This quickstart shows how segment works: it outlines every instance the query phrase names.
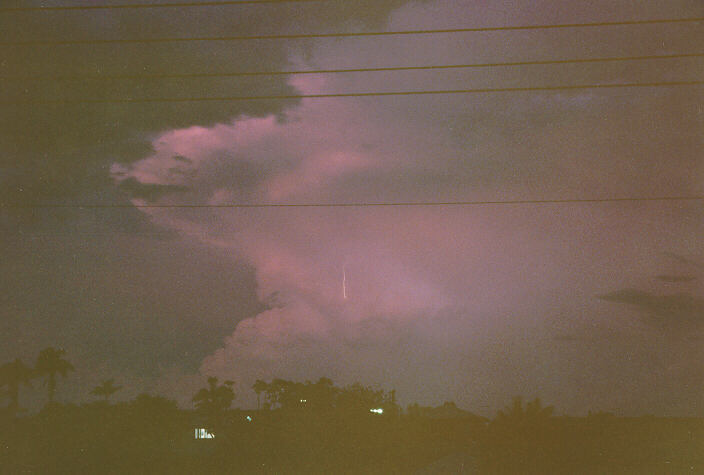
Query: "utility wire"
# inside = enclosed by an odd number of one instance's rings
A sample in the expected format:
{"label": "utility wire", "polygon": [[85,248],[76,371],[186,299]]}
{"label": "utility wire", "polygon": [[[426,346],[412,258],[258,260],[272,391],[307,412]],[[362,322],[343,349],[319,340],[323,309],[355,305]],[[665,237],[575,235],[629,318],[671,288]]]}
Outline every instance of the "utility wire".
{"label": "utility wire", "polygon": [[202,97],[166,98],[135,98],[56,100],[36,100],[0,101],[0,105],[42,105],[101,104],[113,103],[126,104],[171,103],[204,102],[218,102],[264,100],[286,100],[320,98],[378,97],[391,96],[407,96],[484,93],[515,92],[544,91],[598,89],[626,88],[639,87],[671,87],[704,85],[704,80],[696,80],[693,81],[653,82],[647,83],[628,83],[596,84],[553,86],[489,88],[446,90],[393,91],[385,92],[330,93],[314,94],[270,95],[246,96]]}
{"label": "utility wire", "polygon": [[602,203],[637,202],[659,202],[692,201],[704,200],[704,196],[694,195],[690,196],[631,197],[607,198],[565,199],[527,200],[466,201],[452,201],[434,202],[430,201],[416,202],[356,202],[334,203],[265,203],[195,204],[61,204],[7,205],[0,205],[5,208],[77,208],[96,209],[119,208],[188,208],[192,209],[205,208],[331,208],[354,207],[410,207],[431,206],[435,207],[450,206],[512,205],[561,204]]}
{"label": "utility wire", "polygon": [[451,29],[429,29],[365,32],[337,32],[331,33],[297,34],[246,35],[228,36],[176,37],[135,38],[111,39],[44,40],[1,41],[0,46],[29,46],[54,45],[118,44],[159,43],[187,42],[266,40],[325,38],[370,37],[408,35],[446,34],[455,33],[515,31],[595,27],[690,23],[704,21],[704,17],[696,17],[694,18],[660,19],[624,21],[579,23],[532,25],[494,27],[455,28]]}
{"label": "utility wire", "polygon": [[76,5],[54,6],[22,7],[10,7],[0,8],[0,13],[9,12],[26,12],[49,11],[67,11],[92,10],[142,9],[157,8],[209,7],[230,6],[261,4],[296,3],[322,2],[327,0],[234,0],[232,1],[216,1],[194,2],[166,3],[119,4],[107,5]]}
{"label": "utility wire", "polygon": [[554,60],[537,60],[506,62],[480,63],[445,65],[382,67],[338,69],[298,70],[284,71],[258,71],[224,72],[178,73],[128,74],[93,74],[10,76],[0,76],[0,80],[63,80],[102,79],[106,80],[133,79],[174,79],[261,76],[320,74],[408,71],[437,70],[496,67],[504,67],[538,65],[571,64],[606,62],[614,62],[704,57],[704,53],[684,53],[680,54],[591,58]]}

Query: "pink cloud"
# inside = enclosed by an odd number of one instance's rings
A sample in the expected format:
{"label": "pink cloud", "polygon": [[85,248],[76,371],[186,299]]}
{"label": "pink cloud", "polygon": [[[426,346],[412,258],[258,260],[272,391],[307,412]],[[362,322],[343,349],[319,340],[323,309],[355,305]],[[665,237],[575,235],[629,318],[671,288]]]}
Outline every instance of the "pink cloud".
{"label": "pink cloud", "polygon": [[[517,391],[542,389],[558,397],[564,382],[575,375],[550,339],[561,322],[578,333],[596,322],[616,332],[625,324],[593,296],[662,271],[662,251],[672,249],[701,254],[693,243],[704,230],[701,210],[692,204],[621,203],[575,205],[452,207],[205,209],[143,209],[155,222],[212,245],[232,249],[233,259],[244,260],[255,269],[259,298],[275,305],[257,316],[240,321],[234,333],[202,365],[201,372],[238,378],[245,387],[258,377],[313,378],[326,375],[347,383],[354,379],[391,383],[419,398],[460,397],[468,404],[490,401],[500,406]],[[116,180],[132,177],[143,183],[185,185],[190,192],[163,196],[162,203],[311,203],[583,197],[666,194],[701,190],[702,180],[684,167],[664,167],[665,157],[652,151],[667,143],[669,159],[685,165],[695,163],[696,141],[676,133],[677,124],[654,125],[647,113],[657,109],[665,118],[694,112],[680,93],[635,100],[603,92],[533,96],[456,96],[304,100],[287,110],[284,119],[240,117],[209,128],[195,127],[167,132],[154,139],[155,154],[128,167],[114,167]],[[467,72],[438,85],[430,75],[382,75],[363,84],[366,89],[385,86],[391,90],[437,88],[467,81]],[[311,61],[324,66],[353,59],[363,65],[370,50],[350,50],[349,44],[335,43],[314,47]],[[299,76],[291,82],[303,93],[338,91],[361,86],[348,77]],[[419,46],[412,58],[398,58],[391,49],[372,52],[387,64],[416,62],[434,53]],[[482,52],[483,44],[447,44],[445,38],[435,43],[445,54]],[[403,26],[423,11],[409,5],[391,23]],[[501,72],[480,72],[474,79],[496,81],[506,78]],[[644,353],[640,343],[624,343],[623,352]],[[594,357],[580,353],[587,365],[599,366]],[[447,2],[437,2],[434,7],[448,15]],[[579,401],[578,386],[564,400]]]}

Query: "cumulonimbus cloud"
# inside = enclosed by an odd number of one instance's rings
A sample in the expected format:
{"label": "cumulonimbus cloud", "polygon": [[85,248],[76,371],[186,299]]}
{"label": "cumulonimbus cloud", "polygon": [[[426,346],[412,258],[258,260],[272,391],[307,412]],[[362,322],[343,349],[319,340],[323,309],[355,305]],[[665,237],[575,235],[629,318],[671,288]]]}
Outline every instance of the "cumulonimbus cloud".
{"label": "cumulonimbus cloud", "polygon": [[[550,346],[535,347],[558,314],[605,316],[594,296],[619,287],[633,277],[657,274],[662,242],[674,249],[686,248],[700,229],[691,218],[702,213],[691,205],[621,203],[600,205],[459,207],[447,206],[316,208],[142,208],[153,222],[210,245],[230,250],[234,259],[245,260],[255,271],[259,298],[271,308],[240,322],[221,348],[204,360],[201,371],[243,381],[276,377],[312,379],[325,375],[344,383],[355,379],[391,384],[419,399],[465,394],[465,402],[532,388],[527,379],[559,395],[559,381],[574,371]],[[623,117],[625,105],[641,112],[663,106],[665,115],[681,111],[682,98],[674,93],[668,107],[659,95],[642,100],[604,92],[505,97],[362,98],[306,99],[275,116],[241,117],[213,126],[168,130],[153,140],[154,154],[130,165],[114,164],[115,181],[133,180],[145,186],[174,187],[185,191],[149,197],[157,204],[310,203],[429,201],[488,199],[579,197],[694,189],[700,184],[677,167],[663,171],[658,152],[647,147],[661,131],[645,116]],[[347,79],[309,77],[295,77],[290,84],[303,93],[334,92],[355,85]],[[694,162],[692,142],[667,139],[682,162]],[[339,56],[341,45],[315,52],[320,65]],[[403,79],[386,77],[385,87],[404,88]],[[629,132],[628,144],[618,138],[619,130]],[[640,167],[633,168],[634,154],[641,152]],[[525,113],[541,120],[526,121]],[[135,196],[134,203],[148,203]]]}

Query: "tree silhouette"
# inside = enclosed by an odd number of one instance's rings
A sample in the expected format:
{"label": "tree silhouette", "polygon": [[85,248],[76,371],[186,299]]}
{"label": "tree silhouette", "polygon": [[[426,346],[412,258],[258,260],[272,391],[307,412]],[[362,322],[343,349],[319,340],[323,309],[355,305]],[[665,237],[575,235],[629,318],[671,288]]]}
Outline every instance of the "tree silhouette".
{"label": "tree silhouette", "polygon": [[235,382],[227,380],[220,386],[216,377],[208,377],[208,387],[200,389],[195,395],[192,400],[197,410],[206,416],[211,431],[216,430],[220,423],[225,411],[230,407],[235,396],[232,386]]}
{"label": "tree silhouette", "polygon": [[549,406],[543,407],[539,397],[527,403],[524,410],[521,397],[514,398],[512,406],[507,407],[502,410],[498,411],[495,423],[509,423],[518,425],[533,424],[540,424],[551,417],[554,410],[554,406]]}
{"label": "tree silhouette", "polygon": [[22,384],[29,386],[29,381],[34,377],[34,371],[23,363],[20,359],[16,359],[12,362],[6,363],[0,367],[0,387],[7,387],[7,392],[10,399],[9,409],[12,414],[16,414],[19,409],[19,389]]}
{"label": "tree silhouette", "polygon": [[299,402],[300,398],[296,400],[295,388],[298,383],[278,378],[274,378],[271,383],[266,383],[262,386],[265,396],[267,407],[271,409],[276,408],[288,409],[298,405],[294,402]]}
{"label": "tree silhouette", "polygon": [[337,407],[348,412],[357,412],[366,413],[373,408],[381,408],[390,401],[390,395],[380,389],[376,389],[358,383],[354,383],[343,388],[340,392],[337,399]]}
{"label": "tree silhouette", "polygon": [[122,387],[120,386],[114,386],[114,379],[109,379],[103,381],[100,385],[96,386],[90,393],[90,394],[95,396],[104,398],[104,401],[107,403],[110,397]]}
{"label": "tree silhouette", "polygon": [[252,387],[257,396],[257,407],[258,411],[261,408],[260,399],[261,394],[266,391],[268,385],[264,381],[257,379]]}
{"label": "tree silhouette", "polygon": [[65,378],[69,372],[74,371],[73,365],[62,357],[65,355],[65,350],[50,347],[41,351],[38,357],[35,370],[38,375],[47,377],[48,395],[48,404],[53,403],[56,389],[56,375],[59,374]]}
{"label": "tree silhouette", "polygon": [[333,382],[330,378],[322,377],[315,383],[306,385],[308,404],[309,407],[317,411],[329,410],[335,407],[337,398],[339,394],[340,390],[334,386]]}

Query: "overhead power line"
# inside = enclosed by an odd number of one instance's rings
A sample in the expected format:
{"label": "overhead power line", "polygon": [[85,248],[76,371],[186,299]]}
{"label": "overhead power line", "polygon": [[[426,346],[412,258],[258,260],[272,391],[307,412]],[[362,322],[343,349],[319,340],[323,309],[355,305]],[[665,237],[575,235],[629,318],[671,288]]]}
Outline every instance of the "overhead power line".
{"label": "overhead power line", "polygon": [[560,199],[525,200],[498,200],[476,201],[436,201],[400,202],[355,202],[333,203],[240,203],[218,204],[113,204],[59,204],[5,205],[2,207],[11,208],[80,208],[97,209],[120,208],[268,208],[329,208],[352,207],[384,207],[469,206],[492,205],[521,205],[554,204],[607,203],[632,202],[656,202],[695,201],[704,200],[704,196],[661,196],[659,197],[632,197],[610,198]]}
{"label": "overhead power line", "polygon": [[485,27],[442,29],[427,29],[388,31],[364,32],[346,32],[299,34],[236,35],[232,36],[175,37],[103,39],[46,40],[1,41],[0,46],[24,46],[109,44],[169,43],[178,42],[233,41],[260,40],[286,40],[324,38],[369,37],[463,33],[537,30],[595,27],[646,25],[663,24],[691,23],[704,21],[704,16],[694,18],[662,19],[624,21],[558,24],[528,25],[519,26]]}
{"label": "overhead power line", "polygon": [[376,72],[413,71],[458,69],[494,67],[508,67],[517,66],[571,64],[606,62],[614,62],[704,57],[704,53],[683,53],[679,54],[615,57],[589,58],[552,60],[537,60],[504,62],[417,66],[381,67],[304,70],[274,71],[209,72],[187,73],[115,74],[38,75],[16,76],[0,76],[1,80],[47,80],[116,79],[172,79],[233,77],[320,74]]}
{"label": "overhead power line", "polygon": [[12,12],[63,11],[94,10],[139,9],[164,8],[205,7],[212,7],[263,4],[290,3],[302,3],[321,2],[327,0],[235,0],[231,1],[216,1],[194,2],[154,3],[126,4],[100,5],[75,5],[53,6],[23,7],[10,7],[0,8],[0,12]]}
{"label": "overhead power line", "polygon": [[515,92],[601,89],[647,87],[671,87],[704,85],[704,80],[690,81],[634,83],[592,84],[578,85],[521,87],[487,88],[447,90],[429,90],[407,91],[340,93],[276,95],[206,97],[160,98],[125,98],[103,99],[51,100],[36,100],[0,101],[0,105],[7,105],[96,104],[118,103],[124,104],[211,102],[247,101],[254,100],[284,100],[322,98],[375,97],[394,96],[410,96],[456,94]]}

